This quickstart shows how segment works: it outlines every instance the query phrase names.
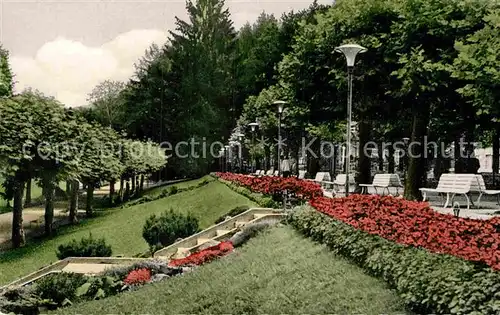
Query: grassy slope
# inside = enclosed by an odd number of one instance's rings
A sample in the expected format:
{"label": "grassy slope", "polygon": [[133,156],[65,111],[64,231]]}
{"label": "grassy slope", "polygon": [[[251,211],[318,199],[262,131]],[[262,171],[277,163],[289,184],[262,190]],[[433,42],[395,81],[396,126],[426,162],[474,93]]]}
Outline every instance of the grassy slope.
{"label": "grassy slope", "polygon": [[[104,236],[113,249],[113,254],[133,255],[147,250],[148,246],[142,237],[142,227],[147,217],[164,211],[170,208],[185,213],[190,212],[199,218],[202,228],[212,225],[217,218],[234,207],[241,205],[256,206],[250,200],[232,191],[224,185],[218,182],[212,182],[204,187],[147,203],[122,209],[111,209],[104,211],[102,216],[89,220],[81,221],[78,225],[61,228],[57,236],[51,239],[47,239],[40,242],[32,242],[25,247],[0,254],[0,284],[6,283],[57,260],[55,253],[58,245],[69,241],[74,238],[78,239],[92,232],[93,236],[98,237]],[[196,184],[198,181],[187,182],[177,185],[179,187]]]}
{"label": "grassy slope", "polygon": [[253,239],[236,253],[210,264],[203,266],[191,273],[159,283],[149,285],[134,292],[129,292],[102,300],[83,303],[66,309],[59,310],[59,314],[104,314],[109,313],[148,314],[322,314],[331,313],[354,314],[374,314],[407,313],[395,293],[385,287],[384,283],[363,273],[361,269],[334,255],[324,247],[302,237],[290,227],[283,227],[274,229]]}

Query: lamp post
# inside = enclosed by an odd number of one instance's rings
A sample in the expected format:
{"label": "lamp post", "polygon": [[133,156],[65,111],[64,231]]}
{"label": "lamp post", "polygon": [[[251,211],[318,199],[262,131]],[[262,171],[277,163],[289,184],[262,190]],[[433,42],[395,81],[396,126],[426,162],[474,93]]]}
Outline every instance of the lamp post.
{"label": "lamp post", "polygon": [[244,134],[240,133],[239,133],[235,136],[237,136],[239,143],[239,161],[240,173],[243,173],[243,159],[242,144],[244,136]]}
{"label": "lamp post", "polygon": [[223,172],[224,172],[223,158],[224,154],[224,148],[221,148],[219,151],[219,165],[222,173]]}
{"label": "lamp post", "polygon": [[252,135],[252,173],[256,172],[255,171],[256,164],[255,155],[255,134],[256,128],[258,125],[258,123],[254,122],[252,123],[250,123],[249,126],[251,127]]}
{"label": "lamp post", "polygon": [[355,44],[346,44],[335,48],[335,52],[343,53],[344,57],[345,56],[348,69],[348,89],[347,112],[347,124],[346,147],[346,174],[345,193],[347,197],[349,193],[349,189],[350,157],[351,127],[352,111],[352,77],[355,61],[356,55],[359,53],[363,53],[367,51],[367,49],[359,45]]}
{"label": "lamp post", "polygon": [[284,101],[278,100],[273,102],[273,104],[277,106],[278,112],[278,147],[277,151],[278,165],[278,176],[281,176],[281,161],[280,157],[281,153],[281,122],[282,114],[284,109],[284,105],[287,103]]}

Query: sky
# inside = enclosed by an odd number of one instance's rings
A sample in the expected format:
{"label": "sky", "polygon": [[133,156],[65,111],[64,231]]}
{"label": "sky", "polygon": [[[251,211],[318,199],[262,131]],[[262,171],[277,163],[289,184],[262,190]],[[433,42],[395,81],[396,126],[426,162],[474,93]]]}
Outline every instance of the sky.
{"label": "sky", "polygon": [[[152,43],[163,44],[167,41],[168,30],[173,30],[176,16],[182,19],[187,19],[184,0],[120,0],[0,0],[0,42],[10,53],[11,66],[15,75],[15,89],[17,93],[28,87],[35,88],[48,95],[53,96],[67,106],[71,107],[85,105],[88,93],[99,83],[107,79],[122,81],[127,81],[133,74],[134,64]],[[263,10],[278,17],[285,12],[307,8],[314,0],[226,0],[226,6],[229,7],[236,30],[248,21],[254,22]],[[319,4],[330,4],[332,0],[319,0]]]}

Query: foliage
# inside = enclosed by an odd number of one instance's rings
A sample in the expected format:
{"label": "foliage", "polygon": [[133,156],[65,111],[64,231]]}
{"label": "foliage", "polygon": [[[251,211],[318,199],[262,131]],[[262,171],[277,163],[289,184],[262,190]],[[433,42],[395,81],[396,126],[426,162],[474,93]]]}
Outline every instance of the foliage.
{"label": "foliage", "polygon": [[192,254],[184,258],[178,259],[174,259],[169,262],[169,266],[173,267],[186,266],[194,265],[197,266],[210,262],[215,259],[228,254],[233,251],[233,244],[229,241],[225,241],[218,243],[220,244],[205,249]]}
{"label": "foliage", "polygon": [[198,219],[190,214],[184,214],[171,210],[165,211],[159,216],[155,215],[151,215],[146,221],[143,228],[143,237],[149,245],[153,252],[153,248],[164,247],[174,243],[177,238],[184,238],[193,234],[199,231],[199,226]]}
{"label": "foliage", "polygon": [[13,95],[12,94],[14,80],[13,82],[13,75],[9,63],[9,54],[7,50],[5,50],[0,44],[0,97],[9,96]]}
{"label": "foliage", "polygon": [[112,251],[111,246],[107,244],[104,238],[94,239],[91,234],[88,235],[90,236],[81,238],[80,241],[74,239],[70,242],[66,244],[59,245],[56,254],[59,259],[63,259],[69,257],[108,257],[112,255]]}
{"label": "foliage", "polygon": [[232,209],[227,213],[226,214],[219,217],[215,222],[217,224],[222,222],[225,221],[226,217],[232,217],[240,214],[248,210],[249,208],[250,207],[245,205],[243,206],[238,206]]}
{"label": "foliage", "polygon": [[424,248],[432,252],[448,254],[489,265],[496,270],[500,269],[500,258],[498,250],[500,243],[499,218],[494,218],[487,220],[477,220],[439,213],[430,208],[428,203],[407,201],[402,199],[389,196],[367,195],[353,195],[346,198],[332,198],[321,197],[311,200],[310,204],[320,212],[325,214],[370,234],[377,235],[400,244]]}
{"label": "foliage", "polygon": [[76,289],[75,294],[76,298],[81,299],[93,300],[105,298],[109,296],[114,295],[122,291],[123,286],[123,282],[119,279],[113,277],[107,276],[90,276],[92,277],[87,277],[87,281]]}
{"label": "foliage", "polygon": [[301,200],[308,200],[317,197],[322,196],[323,192],[320,185],[311,181],[301,180],[294,177],[290,177],[286,178],[270,176],[257,177],[249,175],[244,175],[228,173],[217,173],[216,175],[222,179],[236,183],[239,185],[249,188],[251,191],[258,192],[268,195],[273,195],[280,194],[285,190]]}
{"label": "foliage", "polygon": [[394,243],[378,236],[369,234],[342,222],[324,215],[306,207],[291,213],[289,220],[290,224],[305,235],[328,246],[334,253],[339,254],[348,258],[374,275],[382,278],[390,284],[412,310],[418,313],[459,314],[494,314],[498,312],[500,304],[497,292],[499,288],[500,273],[489,268],[451,256],[442,254],[432,254],[425,250]]}
{"label": "foliage", "polygon": [[121,94],[125,87],[125,83],[119,81],[105,80],[94,87],[87,99],[91,106],[90,108],[92,112],[87,113],[87,119],[91,120],[96,119],[100,124],[111,127],[119,128],[123,120],[123,116],[124,112],[122,107],[124,106],[124,100]]}
{"label": "foliage", "polygon": [[113,268],[109,268],[102,272],[101,276],[109,276],[120,279],[124,279],[128,274],[134,270],[141,269],[146,269],[150,270],[152,276],[161,273],[171,276],[179,274],[183,271],[179,268],[168,267],[168,262],[160,259],[155,260],[146,260],[138,262],[128,266],[124,266]]}
{"label": "foliage", "polygon": [[76,298],[76,290],[87,281],[86,277],[82,274],[61,272],[45,276],[36,281],[34,291],[42,298],[51,300],[61,307],[69,301],[74,301]]}
{"label": "foliage", "polygon": [[137,269],[130,271],[128,275],[125,277],[124,282],[125,284],[130,286],[135,285],[139,285],[144,284],[150,281],[151,279],[151,270],[150,270],[146,268],[140,268],[142,269]]}

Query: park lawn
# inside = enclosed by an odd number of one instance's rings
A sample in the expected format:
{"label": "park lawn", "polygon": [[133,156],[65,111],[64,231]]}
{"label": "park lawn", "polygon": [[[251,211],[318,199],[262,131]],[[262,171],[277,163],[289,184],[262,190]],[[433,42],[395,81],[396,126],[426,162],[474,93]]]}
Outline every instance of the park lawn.
{"label": "park lawn", "polygon": [[[130,256],[147,251],[148,246],[142,237],[142,228],[147,218],[153,214],[158,214],[171,208],[175,211],[186,213],[190,212],[198,218],[201,228],[205,228],[214,224],[215,220],[233,208],[241,205],[256,206],[250,200],[234,192],[223,184],[214,181],[200,188],[184,192],[154,201],[122,209],[117,208],[100,211],[101,215],[89,220],[83,220],[77,225],[60,228],[57,235],[50,239],[45,239],[41,241],[33,241],[23,248],[0,253],[0,284],[5,284],[51,263],[57,261],[56,252],[58,245],[86,236],[91,232],[94,237],[105,237],[106,241],[112,246],[113,255],[123,255]],[[199,180],[190,182],[195,185]]]}
{"label": "park lawn", "polygon": [[148,285],[136,291],[123,293],[106,299],[78,304],[53,312],[63,314],[231,314],[408,314],[397,295],[380,280],[363,273],[362,269],[335,255],[324,246],[302,237],[290,227],[286,226],[272,229],[258,236],[232,254],[219,260],[203,266],[193,272],[158,283]]}

